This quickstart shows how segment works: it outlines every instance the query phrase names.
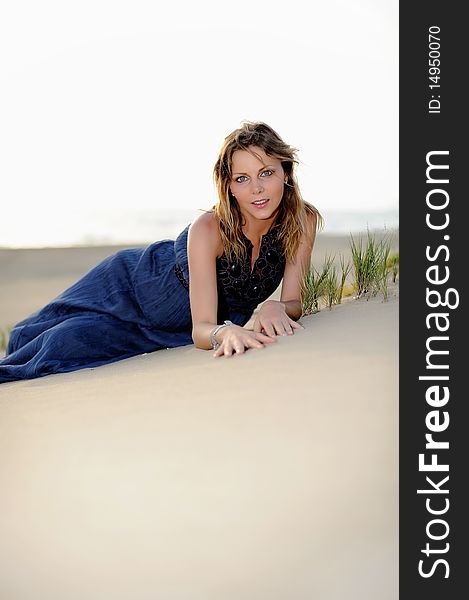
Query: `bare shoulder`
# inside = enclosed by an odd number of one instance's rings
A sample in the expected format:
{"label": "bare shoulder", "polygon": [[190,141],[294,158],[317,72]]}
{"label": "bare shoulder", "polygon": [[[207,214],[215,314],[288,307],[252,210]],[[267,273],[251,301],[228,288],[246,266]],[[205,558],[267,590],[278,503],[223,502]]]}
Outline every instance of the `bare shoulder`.
{"label": "bare shoulder", "polygon": [[300,247],[305,246],[312,246],[314,243],[316,234],[318,227],[318,217],[316,213],[308,208],[305,208],[305,229],[301,237],[300,242]]}
{"label": "bare shoulder", "polygon": [[208,246],[216,251],[216,253],[221,255],[223,251],[223,246],[220,234],[217,218],[213,212],[205,212],[194,220],[189,229],[189,241],[193,244]]}
{"label": "bare shoulder", "polygon": [[310,209],[306,209],[306,220],[307,226],[308,232],[307,230],[308,235],[313,236],[315,235],[318,225],[318,217],[317,213]]}

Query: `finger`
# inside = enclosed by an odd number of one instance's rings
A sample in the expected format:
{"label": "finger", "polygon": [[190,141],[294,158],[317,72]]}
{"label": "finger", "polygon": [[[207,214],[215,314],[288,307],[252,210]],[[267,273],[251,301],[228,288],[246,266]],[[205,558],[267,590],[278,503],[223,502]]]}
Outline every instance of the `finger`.
{"label": "finger", "polygon": [[268,323],[262,326],[265,332],[265,335],[272,337],[275,337],[275,331],[273,325],[270,323]]}
{"label": "finger", "polygon": [[233,346],[231,342],[229,341],[224,343],[224,355],[226,358],[230,358],[232,356],[233,352]]}
{"label": "finger", "polygon": [[293,331],[292,326],[289,321],[284,321],[283,324],[284,330],[287,336],[288,335],[293,335]]}
{"label": "finger", "polygon": [[292,320],[293,319],[288,318],[288,321],[284,322],[284,327],[287,334],[288,335],[293,335],[295,330],[300,329],[304,329],[304,326],[297,322]]}
{"label": "finger", "polygon": [[264,343],[259,342],[258,340],[252,339],[248,341],[248,344],[250,349],[258,350],[263,349],[268,342]]}
{"label": "finger", "polygon": [[[223,356],[225,355],[225,351],[227,350],[229,342],[226,340],[224,340],[219,346],[212,356],[216,357]],[[231,351],[230,354],[232,351],[231,349]]]}
{"label": "finger", "polygon": [[275,329],[276,335],[282,336],[286,336],[287,335],[286,322],[282,321],[276,321],[272,324]]}
{"label": "finger", "polygon": [[245,345],[240,340],[236,340],[233,345],[234,345],[235,350],[236,354],[239,354],[244,353]]}
{"label": "finger", "polygon": [[224,349],[223,345],[220,345],[215,352],[214,351],[213,357],[219,357],[223,355],[224,353]]}
{"label": "finger", "polygon": [[[265,345],[255,337],[251,337],[246,340],[245,339],[245,344],[247,347],[254,348],[261,348]],[[261,335],[263,334],[259,334],[257,335]]]}
{"label": "finger", "polygon": [[261,343],[257,344],[256,344],[252,341],[251,341],[247,343],[246,351],[247,350],[251,349],[255,350],[259,350],[264,348],[264,344]]}
{"label": "finger", "polygon": [[284,329],[282,330],[286,333],[282,333],[280,329],[276,328],[279,335],[293,335],[294,333],[294,329],[299,329],[303,328],[304,330],[304,327],[298,323],[287,317],[287,319],[282,321],[281,326]]}
{"label": "finger", "polygon": [[274,343],[278,341],[275,339],[277,338],[268,336],[262,333],[257,333],[259,334],[255,334],[255,338],[260,342],[264,344],[265,343]]}
{"label": "finger", "polygon": [[253,331],[256,332],[261,332],[262,327],[258,319],[256,319],[253,326]]}

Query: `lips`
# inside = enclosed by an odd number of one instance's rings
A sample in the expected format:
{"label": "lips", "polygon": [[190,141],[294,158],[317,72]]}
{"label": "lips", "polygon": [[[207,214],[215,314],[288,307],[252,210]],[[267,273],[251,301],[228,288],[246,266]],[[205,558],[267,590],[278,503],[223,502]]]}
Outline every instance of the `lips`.
{"label": "lips", "polygon": [[260,208],[264,207],[269,201],[269,199],[268,198],[265,198],[257,200],[251,203],[253,204],[253,205]]}

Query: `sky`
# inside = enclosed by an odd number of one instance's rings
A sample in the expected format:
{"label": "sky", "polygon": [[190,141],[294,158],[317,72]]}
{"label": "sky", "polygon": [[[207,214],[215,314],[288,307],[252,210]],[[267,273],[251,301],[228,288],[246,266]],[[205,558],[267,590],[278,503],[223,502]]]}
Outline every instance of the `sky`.
{"label": "sky", "polygon": [[304,198],[317,206],[326,218],[342,213],[398,212],[398,2],[393,0],[268,0],[240,0],[230,3],[213,0],[158,2],[153,1],[85,0],[78,2],[18,0],[2,4],[0,15],[0,183],[0,246],[55,245],[95,238],[113,240],[118,230],[137,235],[138,225],[156,214],[211,208],[216,200],[212,169],[225,136],[246,120],[263,121],[272,126],[286,142],[299,149],[298,177]]}

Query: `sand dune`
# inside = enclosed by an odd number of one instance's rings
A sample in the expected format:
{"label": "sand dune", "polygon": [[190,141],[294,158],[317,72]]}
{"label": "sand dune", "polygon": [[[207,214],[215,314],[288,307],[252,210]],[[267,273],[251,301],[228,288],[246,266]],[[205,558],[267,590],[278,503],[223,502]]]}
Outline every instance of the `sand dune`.
{"label": "sand dune", "polygon": [[0,386],[0,598],[7,600],[346,600],[389,600],[398,598],[398,291],[394,288],[388,303],[378,299],[353,301],[302,319],[305,329],[264,349],[227,359],[213,359],[210,353],[191,346],[144,355],[102,367]]}

